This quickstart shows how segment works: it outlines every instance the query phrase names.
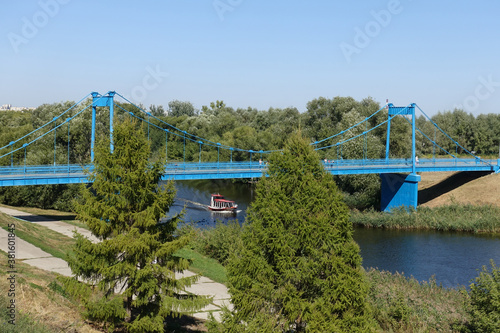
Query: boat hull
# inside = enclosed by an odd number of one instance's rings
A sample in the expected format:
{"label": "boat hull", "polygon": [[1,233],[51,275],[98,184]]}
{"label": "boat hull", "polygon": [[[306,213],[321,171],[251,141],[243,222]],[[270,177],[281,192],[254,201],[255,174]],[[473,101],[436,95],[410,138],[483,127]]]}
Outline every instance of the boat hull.
{"label": "boat hull", "polygon": [[237,208],[238,207],[214,207],[208,206],[208,209],[212,211],[221,212],[236,212]]}

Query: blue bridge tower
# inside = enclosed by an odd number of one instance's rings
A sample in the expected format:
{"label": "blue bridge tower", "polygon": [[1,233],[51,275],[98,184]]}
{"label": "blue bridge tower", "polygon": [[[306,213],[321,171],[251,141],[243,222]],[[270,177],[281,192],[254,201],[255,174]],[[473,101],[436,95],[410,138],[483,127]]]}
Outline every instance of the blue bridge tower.
{"label": "blue bridge tower", "polygon": [[394,208],[402,206],[417,208],[418,198],[418,184],[421,178],[416,172],[417,161],[416,158],[416,128],[415,105],[414,103],[406,107],[395,107],[391,102],[388,106],[387,134],[386,145],[386,161],[390,160],[389,159],[390,135],[391,119],[397,115],[406,116],[411,116],[412,133],[411,172],[409,175],[396,173],[381,173],[381,211],[389,211]]}

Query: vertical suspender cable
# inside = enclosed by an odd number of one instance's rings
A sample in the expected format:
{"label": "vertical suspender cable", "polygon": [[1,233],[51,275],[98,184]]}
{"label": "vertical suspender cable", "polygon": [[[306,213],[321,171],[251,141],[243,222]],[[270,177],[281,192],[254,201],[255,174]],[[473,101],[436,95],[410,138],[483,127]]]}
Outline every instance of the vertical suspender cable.
{"label": "vertical suspender cable", "polygon": [[12,141],[10,142],[11,148],[11,167],[13,167],[13,147],[14,141]]}
{"label": "vertical suspender cable", "polygon": [[70,157],[70,123],[68,119],[67,123],[68,121],[68,139],[67,143],[68,141],[67,153],[68,169],[69,171]]}
{"label": "vertical suspender cable", "polygon": [[185,158],[186,148],[185,150],[186,146],[186,133],[187,133],[186,131],[182,131],[183,135],[184,144],[183,147],[183,157],[184,155],[183,160],[185,164]]}
{"label": "vertical suspender cable", "polygon": [[201,163],[201,147],[203,142],[202,141],[198,141],[199,145],[199,163]]}
{"label": "vertical suspender cable", "polygon": [[416,114],[415,105],[414,102],[411,106],[412,124],[412,174],[416,174]]}
{"label": "vertical suspender cable", "polygon": [[390,140],[391,121],[391,117],[390,106],[388,106],[388,111],[389,109],[388,116],[387,125],[386,144],[386,152],[385,156],[386,162],[389,158]]}
{"label": "vertical suspender cable", "polygon": [[24,173],[26,173],[26,154],[27,156],[26,150],[27,144],[23,144],[24,150]]}
{"label": "vertical suspender cable", "polygon": [[165,128],[166,138],[166,142],[165,140],[166,144],[166,164],[168,161],[168,132],[170,132],[166,129]]}
{"label": "vertical suspender cable", "polygon": [[364,145],[363,158],[366,159],[367,159],[367,138],[368,124],[369,123],[365,122],[365,130],[364,141]]}
{"label": "vertical suspender cable", "polygon": [[341,143],[340,148],[341,146],[340,152],[340,156],[342,160],[343,158],[343,150],[342,150],[344,138],[344,133],[342,133],[341,141],[342,139]]}
{"label": "vertical suspender cable", "polygon": [[93,102],[92,109],[92,116],[91,135],[91,161],[93,164],[94,160],[94,152],[95,140],[96,122],[96,107]]}
{"label": "vertical suspender cable", "polygon": [[57,126],[56,128],[57,122],[57,117],[55,117],[53,118],[54,124],[54,167],[56,164],[56,132]]}
{"label": "vertical suspender cable", "polygon": [[433,161],[435,164],[435,156],[436,140],[436,127],[434,127],[434,134],[433,149]]}
{"label": "vertical suspender cable", "polygon": [[110,91],[107,95],[108,96],[109,106],[109,115],[110,135],[110,152],[113,153],[114,149],[114,129],[113,125],[114,119],[114,97],[115,93],[114,91]]}

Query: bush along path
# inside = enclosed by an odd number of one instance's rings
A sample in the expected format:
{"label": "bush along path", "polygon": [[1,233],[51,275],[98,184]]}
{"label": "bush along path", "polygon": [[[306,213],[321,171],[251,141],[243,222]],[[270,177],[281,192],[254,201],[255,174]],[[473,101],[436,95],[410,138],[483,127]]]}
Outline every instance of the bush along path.
{"label": "bush along path", "polygon": [[[230,296],[225,285],[215,282],[210,279],[202,276],[197,282],[186,289],[187,293],[212,297],[212,302],[207,306],[198,312],[191,314],[194,318],[205,320],[209,319],[209,314],[212,313],[216,319],[219,319],[222,307],[226,306],[232,309],[230,301]],[[72,276],[72,272],[67,263],[64,259],[57,258],[20,238],[16,238],[15,244],[16,248],[15,256],[17,260],[21,260],[25,263],[41,269],[58,273],[65,276]],[[93,242],[99,241],[89,230],[82,228],[60,221],[52,220],[41,216],[35,215],[10,208],[0,206],[0,212],[18,219],[37,224],[53,230],[69,237],[73,237],[73,231],[76,229],[79,233]],[[8,231],[0,228],[0,249],[8,254]],[[176,278],[192,276],[196,274],[187,270],[181,273],[176,273]]]}

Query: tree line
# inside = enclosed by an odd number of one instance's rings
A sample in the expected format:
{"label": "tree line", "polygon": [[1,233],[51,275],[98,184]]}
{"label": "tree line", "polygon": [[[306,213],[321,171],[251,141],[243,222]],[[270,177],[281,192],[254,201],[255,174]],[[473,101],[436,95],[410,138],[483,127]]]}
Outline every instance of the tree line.
{"label": "tree line", "polygon": [[[137,108],[131,104],[115,102],[115,117],[119,120],[130,116],[129,112],[133,112],[135,116],[151,122],[149,126],[143,123],[144,133],[150,138],[152,155],[158,157],[162,154],[167,161],[207,162],[212,161],[242,161],[251,159],[249,153],[242,151],[217,150],[214,146],[199,144],[199,137],[231,147],[254,150],[253,159],[266,158],[257,152],[283,149],[285,140],[298,128],[312,143],[340,132],[370,116],[383,106],[369,97],[358,101],[351,97],[319,97],[307,103],[306,111],[301,113],[295,107],[260,110],[251,107],[234,109],[221,101],[215,101],[197,111],[190,102],[176,100],[169,102],[167,107],[152,105],[148,108],[140,106],[150,114],[138,112]],[[496,157],[500,143],[500,114],[473,115],[457,109],[437,113],[428,120],[422,115],[417,118],[417,126],[428,137],[416,132],[417,155],[425,157],[446,155],[443,149],[453,154],[465,154],[464,148],[483,157]],[[66,116],[72,116],[91,104],[90,98],[47,126],[46,130],[58,126],[55,134],[50,133],[26,149],[19,149],[12,157],[8,155],[0,158],[0,165],[38,165],[76,163],[87,164],[90,160],[91,115],[90,109],[71,120],[68,124],[64,123]],[[0,151],[0,156],[21,147],[23,142],[9,146],[10,143],[52,120],[71,107],[74,101],[40,105],[37,109],[20,112],[6,111],[0,113],[0,147],[7,146]],[[369,133],[340,146],[317,151],[321,159],[331,159],[384,158],[387,127],[382,125]],[[348,204],[353,207],[364,208],[378,205],[380,181],[376,175],[335,177],[341,190],[348,195]],[[398,116],[391,120],[390,147],[390,157],[409,158],[411,154],[411,126],[404,117]],[[363,125],[323,143],[329,145],[360,134],[386,120],[388,116],[387,110],[383,110]],[[103,136],[109,134],[109,122],[108,109],[98,107],[96,132]],[[155,127],[166,128],[166,122],[187,133],[167,134]],[[21,195],[22,189],[8,195],[13,198],[30,196],[29,194]],[[433,122],[457,142],[459,146],[434,127]],[[0,200],[6,197],[4,188],[0,192]],[[49,203],[51,195],[46,195]]]}

